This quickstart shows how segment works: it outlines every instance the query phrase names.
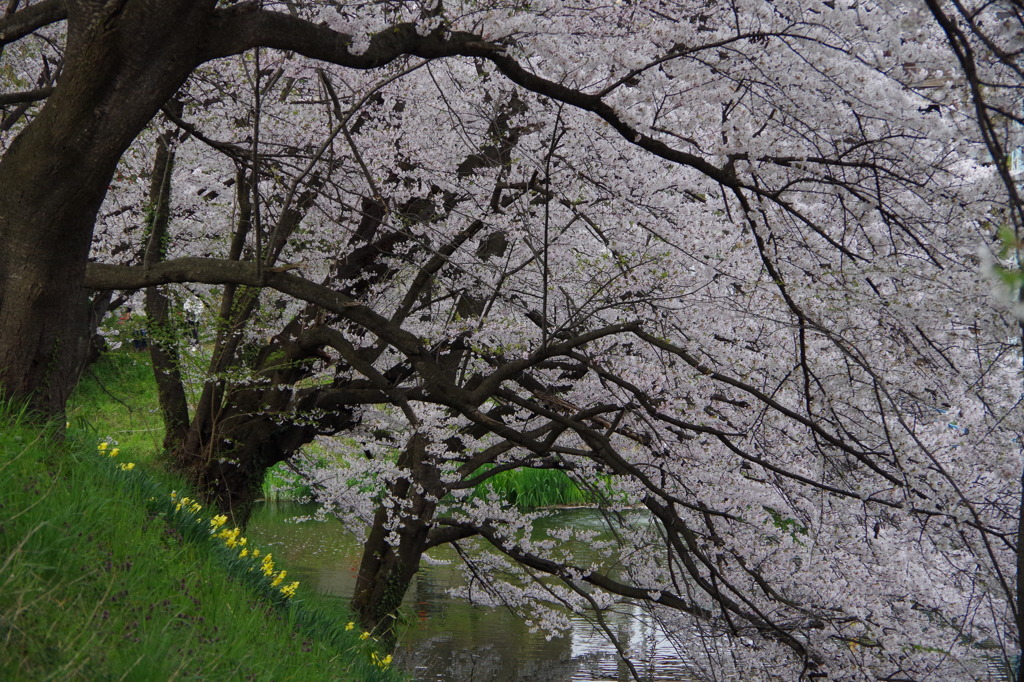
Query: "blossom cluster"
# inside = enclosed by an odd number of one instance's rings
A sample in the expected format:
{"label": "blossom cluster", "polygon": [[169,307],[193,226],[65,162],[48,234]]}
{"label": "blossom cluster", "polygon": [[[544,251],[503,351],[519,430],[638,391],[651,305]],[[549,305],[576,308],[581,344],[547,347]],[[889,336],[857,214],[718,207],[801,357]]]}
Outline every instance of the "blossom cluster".
{"label": "blossom cluster", "polygon": [[[680,566],[696,574],[677,628],[687,632],[687,613],[727,613],[726,624],[701,616],[701,626],[761,638],[768,620],[791,639],[790,666],[802,670],[809,651],[832,666],[830,677],[951,676],[957,652],[930,660],[950,642],[1015,641],[1014,601],[1002,577],[1013,574],[1016,551],[1006,542],[1018,526],[1022,427],[1017,319],[992,306],[988,284],[977,276],[978,250],[1005,211],[996,173],[979,158],[969,103],[944,40],[911,4],[742,0],[718,3],[606,3],[600,8],[554,3],[448,3],[427,21],[414,5],[383,15],[371,4],[314,18],[351,37],[355,55],[393,21],[478,33],[483,41],[500,42],[540,82],[556,83],[601,108],[552,107],[543,91],[509,90],[476,62],[447,60],[444,68],[344,74],[346,92],[375,94],[358,105],[360,124],[345,132],[361,166],[312,158],[303,176],[254,178],[268,211],[317,173],[323,178],[299,238],[281,246],[280,262],[294,262],[304,277],[344,289],[351,284],[328,274],[337,254],[369,225],[395,244],[371,264],[387,274],[361,280],[361,301],[402,329],[394,344],[372,327],[340,326],[336,337],[360,351],[372,342],[372,378],[407,365],[409,339],[422,340],[417,368],[444,357],[475,383],[455,384],[439,364],[405,405],[364,406],[337,444],[298,460],[324,509],[361,533],[380,510],[387,543],[401,543],[400,526],[426,505],[488,529],[512,551],[563,563],[562,579],[575,585],[596,565],[565,552],[557,530],[535,539],[523,514],[497,497],[468,497],[486,467],[557,466],[588,482],[612,472],[615,497],[648,505],[664,528],[632,520],[603,553],[650,603],[664,606]],[[167,258],[217,255],[237,214],[234,164],[192,139],[177,146]],[[280,52],[266,58],[288,87],[263,102],[262,144],[284,149],[331,149],[338,131],[305,101],[319,101],[316,64]],[[137,253],[131,229],[149,205],[145,183],[120,181],[148,173],[156,131],[146,131],[124,157],[95,232],[94,257],[113,263]],[[245,64],[223,61],[212,80],[189,83],[190,120],[214,138],[234,136],[235,98],[223,95]],[[285,583],[271,556],[257,553],[226,520],[209,531],[274,590]],[[276,393],[282,428],[336,426],[296,398],[296,367]],[[323,360],[305,364],[302,393],[364,376],[325,347]],[[242,332],[260,344],[296,317],[296,300],[256,316]],[[402,436],[427,438],[421,467],[398,466]],[[229,379],[241,387],[273,380],[238,355]],[[376,197],[387,214],[375,222],[348,208],[352,197]],[[512,586],[500,596],[505,603],[539,603],[544,593]],[[746,664],[762,670],[777,642],[757,641]],[[450,397],[465,390],[482,411],[452,410]],[[531,364],[507,376],[493,370],[515,358]],[[552,357],[550,329],[573,351]],[[569,416],[611,411],[619,416],[606,423]],[[480,418],[501,402],[500,431]],[[598,423],[605,433],[599,453],[588,438]],[[470,315],[466,291],[488,304]],[[391,209],[426,206],[419,219]],[[744,650],[724,649],[722,661],[745,658]],[[853,642],[878,642],[854,654]]]}

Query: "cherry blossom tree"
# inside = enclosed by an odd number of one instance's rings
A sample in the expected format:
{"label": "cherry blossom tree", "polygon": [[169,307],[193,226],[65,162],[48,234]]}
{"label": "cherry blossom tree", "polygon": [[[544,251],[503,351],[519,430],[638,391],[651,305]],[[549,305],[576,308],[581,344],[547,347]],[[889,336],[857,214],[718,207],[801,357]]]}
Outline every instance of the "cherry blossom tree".
{"label": "cherry blossom tree", "polygon": [[[767,678],[974,679],[987,646],[1009,655],[1020,647],[1017,575],[1021,437],[1019,330],[1011,309],[995,302],[982,272],[1000,222],[1019,225],[1020,202],[1003,162],[1015,139],[1017,49],[1007,28],[962,5],[816,2],[627,2],[573,9],[553,3],[239,5],[166,10],[190,35],[153,38],[133,2],[101,22],[82,21],[109,6],[42,1],[8,13],[0,30],[19,50],[42,27],[69,18],[62,74],[45,106],[16,114],[25,130],[5,150],[0,177],[37,192],[25,158],[62,140],[51,118],[96,105],[61,92],[96,87],[79,75],[110,32],[181,59],[119,65],[104,92],[127,112],[114,137],[103,115],[89,114],[108,157],[65,156],[96,174],[88,217],[59,227],[85,244],[110,178],[151,177],[109,194],[94,249],[104,262],[75,265],[67,291],[50,292],[68,321],[85,285],[103,291],[190,282],[221,286],[223,336],[195,412],[176,419],[184,454],[216,463],[210,481],[251,465],[250,479],[315,436],[345,428],[338,464],[302,463],[325,508],[367,536],[355,602],[366,626],[386,625],[425,551],[444,542],[489,544],[500,553],[468,565],[490,600],[520,606],[552,600],[599,613],[619,597],[645,604],[713,669]],[[559,550],[572,528],[536,539],[525,516],[500,499],[469,493],[498,472],[520,467],[560,468],[583,485],[608,481],[608,522],[622,540],[600,545],[607,562],[584,561]],[[12,107],[44,96],[51,77],[38,65]],[[13,285],[4,285],[3,340],[14,326]],[[281,433],[293,434],[269,456],[258,449]],[[181,414],[188,401],[165,396],[165,414]],[[280,311],[267,303],[267,288],[291,298]],[[125,226],[149,224],[152,249]],[[28,282],[8,259],[3,281]],[[125,102],[146,76],[160,85]],[[0,199],[5,239],[15,209]],[[252,442],[225,465],[232,441]],[[616,512],[634,505],[647,510],[644,519]],[[142,133],[161,106],[163,119]]]}

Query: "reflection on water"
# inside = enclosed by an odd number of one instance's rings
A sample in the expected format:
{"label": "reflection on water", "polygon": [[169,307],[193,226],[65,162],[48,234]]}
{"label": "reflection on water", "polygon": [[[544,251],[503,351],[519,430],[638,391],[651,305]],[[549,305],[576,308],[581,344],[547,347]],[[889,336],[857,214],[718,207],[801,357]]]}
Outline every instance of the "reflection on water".
{"label": "reflection on water", "polygon": [[[505,609],[476,606],[448,596],[447,589],[465,585],[453,550],[437,547],[430,556],[451,563],[443,565],[423,563],[405,601],[406,612],[412,614],[395,653],[396,664],[413,674],[413,679],[422,682],[625,682],[632,679],[607,638],[586,619],[571,613],[572,629],[568,636],[547,638],[544,634],[531,632],[522,619]],[[337,521],[293,523],[287,520],[311,512],[310,508],[288,503],[261,504],[253,515],[248,534],[251,539],[280,558],[290,576],[322,593],[346,601],[352,594],[360,557],[360,547]],[[638,670],[645,682],[678,682],[689,679],[688,669],[661,630],[636,608],[624,604],[620,612],[606,614],[607,623],[623,644],[629,646]],[[545,518],[545,525],[599,526],[597,514],[590,510],[561,510]]]}

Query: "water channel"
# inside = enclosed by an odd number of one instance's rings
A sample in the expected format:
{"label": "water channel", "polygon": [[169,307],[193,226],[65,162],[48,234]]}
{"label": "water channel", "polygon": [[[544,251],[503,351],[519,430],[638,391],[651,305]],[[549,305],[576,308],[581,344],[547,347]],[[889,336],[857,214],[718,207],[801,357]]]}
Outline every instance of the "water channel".
{"label": "water channel", "polygon": [[[571,629],[566,636],[547,638],[544,633],[532,632],[522,619],[506,609],[478,606],[449,596],[448,589],[465,585],[454,550],[439,547],[431,552],[433,558],[447,563],[423,563],[417,578],[406,597],[405,608],[410,617],[395,653],[396,665],[411,673],[416,682],[626,682],[633,679],[607,639],[586,618],[570,613]],[[248,535],[259,547],[272,551],[293,578],[342,603],[351,596],[361,548],[337,521],[292,521],[297,517],[312,513],[309,507],[279,502],[260,505],[251,521]],[[632,659],[645,682],[680,682],[692,679],[688,663],[680,658],[665,633],[635,607],[626,605],[606,617],[609,624],[630,651]],[[556,525],[597,526],[600,517],[593,509],[553,510],[542,522]]]}

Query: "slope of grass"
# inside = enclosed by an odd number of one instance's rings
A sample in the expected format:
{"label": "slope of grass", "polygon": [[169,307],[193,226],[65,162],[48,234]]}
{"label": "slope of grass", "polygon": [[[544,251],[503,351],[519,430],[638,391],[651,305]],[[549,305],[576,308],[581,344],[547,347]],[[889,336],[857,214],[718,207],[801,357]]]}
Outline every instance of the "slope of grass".
{"label": "slope of grass", "polygon": [[148,353],[124,349],[104,354],[99,360],[88,367],[68,403],[67,414],[70,427],[76,431],[92,434],[101,439],[115,440],[120,447],[132,452],[134,457],[147,461],[153,459],[162,447],[164,428],[158,405],[154,375]]}
{"label": "slope of grass", "polygon": [[71,429],[66,443],[53,443],[9,405],[0,405],[0,680],[384,680],[400,678],[359,639],[357,630],[345,631],[346,614],[316,610],[300,585],[291,599],[286,578],[265,554],[253,559],[253,549],[214,524],[179,493],[173,498],[164,478],[150,476],[123,439],[115,457],[110,446],[99,452],[94,437]]}

